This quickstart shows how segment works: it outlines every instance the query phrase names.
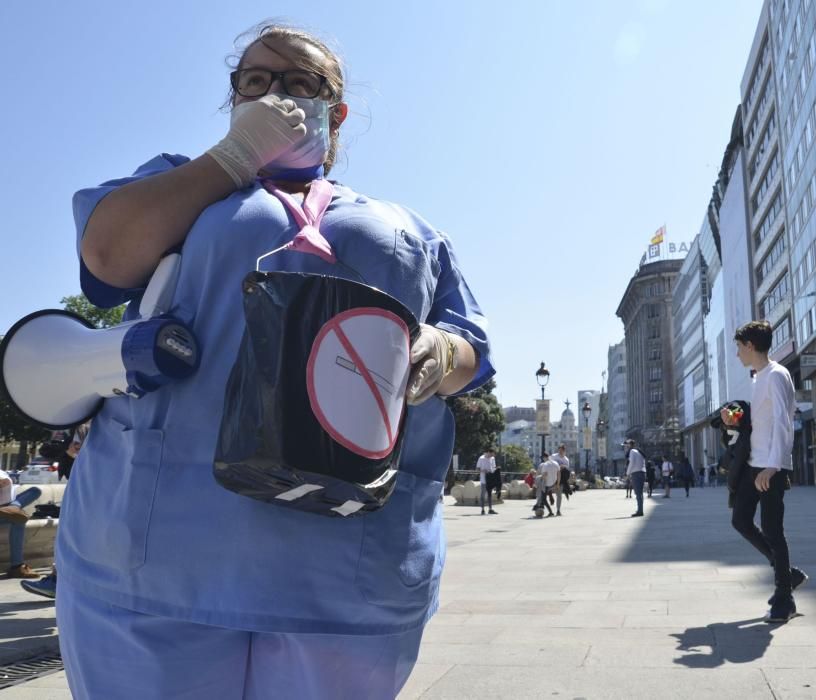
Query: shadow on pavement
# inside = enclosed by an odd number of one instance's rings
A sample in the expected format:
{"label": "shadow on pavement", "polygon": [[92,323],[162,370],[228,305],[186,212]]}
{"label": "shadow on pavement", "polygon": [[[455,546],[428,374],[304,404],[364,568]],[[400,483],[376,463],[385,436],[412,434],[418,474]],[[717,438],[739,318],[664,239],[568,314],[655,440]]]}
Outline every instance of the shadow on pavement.
{"label": "shadow on pavement", "polygon": [[[691,668],[715,668],[727,662],[735,664],[747,663],[762,657],[770,644],[776,627],[765,623],[761,617],[726,623],[714,623],[703,627],[689,628],[681,633],[670,635],[677,639],[678,650],[687,653],[683,656],[674,660],[674,663]],[[714,646],[699,643],[700,636],[709,631],[715,640]]]}
{"label": "shadow on pavement", "polygon": [[[691,498],[669,499],[657,507],[647,508],[640,528],[633,535],[628,544],[618,556],[617,561],[625,563],[648,562],[685,562],[716,561],[728,565],[762,565],[763,559],[731,526],[731,512],[726,503],[726,488],[712,489],[694,489]],[[796,487],[785,495],[785,531],[791,551],[792,563],[806,565],[813,561],[812,534],[815,518],[816,491],[811,487]]]}

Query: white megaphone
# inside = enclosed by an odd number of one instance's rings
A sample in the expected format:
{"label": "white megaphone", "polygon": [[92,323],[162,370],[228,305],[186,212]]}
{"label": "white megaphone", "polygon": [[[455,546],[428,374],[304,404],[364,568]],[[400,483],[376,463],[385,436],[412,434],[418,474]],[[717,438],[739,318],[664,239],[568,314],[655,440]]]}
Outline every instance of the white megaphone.
{"label": "white megaphone", "polygon": [[65,310],[41,310],[28,315],[13,325],[0,345],[0,389],[12,406],[28,421],[54,430],[67,428],[87,421],[99,411],[105,398],[125,395],[137,398],[170,382],[191,376],[198,369],[199,359],[198,345],[192,330],[181,322],[166,315],[175,290],[181,255],[171,254],[162,259],[148,284],[139,307],[141,318],[109,328],[97,329],[81,316]]}

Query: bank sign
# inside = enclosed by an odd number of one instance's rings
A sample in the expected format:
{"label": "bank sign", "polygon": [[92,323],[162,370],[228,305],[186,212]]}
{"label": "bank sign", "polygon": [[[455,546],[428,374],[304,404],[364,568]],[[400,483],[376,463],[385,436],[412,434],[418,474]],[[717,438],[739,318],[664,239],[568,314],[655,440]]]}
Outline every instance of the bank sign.
{"label": "bank sign", "polygon": [[688,253],[692,244],[684,242],[679,243],[664,241],[659,243],[649,245],[646,251],[641,258],[640,265],[661,260],[676,259],[683,259]]}

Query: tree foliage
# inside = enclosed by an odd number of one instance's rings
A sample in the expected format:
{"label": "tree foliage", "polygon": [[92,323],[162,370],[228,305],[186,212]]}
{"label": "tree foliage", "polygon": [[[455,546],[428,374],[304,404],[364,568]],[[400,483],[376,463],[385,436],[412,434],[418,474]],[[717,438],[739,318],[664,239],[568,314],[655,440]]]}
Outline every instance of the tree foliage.
{"label": "tree foliage", "polygon": [[481,387],[466,395],[449,399],[448,402],[455,418],[456,430],[454,453],[459,455],[459,464],[461,469],[470,469],[474,467],[477,459],[485,450],[496,445],[498,435],[504,428],[504,416],[497,399],[492,392],[495,388],[495,380],[490,380]]}
{"label": "tree foliage", "polygon": [[121,321],[126,306],[123,305],[107,309],[100,308],[95,306],[82,294],[63,297],[60,302],[66,310],[71,311],[78,314],[92,323],[97,328],[106,328],[118,325]]}
{"label": "tree foliage", "polygon": [[527,473],[533,468],[532,460],[524,449],[517,445],[508,445],[501,448],[502,468],[504,473],[516,472]]}
{"label": "tree foliage", "polygon": [[[50,431],[27,421],[6,401],[4,397],[0,396],[0,442],[18,442],[20,446],[16,466],[21,466],[26,463],[29,446],[35,451],[36,447],[50,437]],[[65,297],[60,301],[65,309],[77,313],[85,318],[98,328],[106,328],[120,323],[125,306],[121,306],[110,309],[101,309],[93,306],[85,296],[80,294]],[[59,338],[54,338],[54,342],[59,342]]]}

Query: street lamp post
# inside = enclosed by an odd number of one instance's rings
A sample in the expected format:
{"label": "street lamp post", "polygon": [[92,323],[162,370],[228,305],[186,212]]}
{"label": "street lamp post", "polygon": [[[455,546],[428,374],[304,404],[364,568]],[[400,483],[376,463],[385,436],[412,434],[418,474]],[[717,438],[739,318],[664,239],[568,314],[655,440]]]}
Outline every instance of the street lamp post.
{"label": "street lamp post", "polygon": [[[585,434],[584,439],[586,445],[586,435],[589,425],[589,419],[592,412],[591,406],[588,400],[585,400],[584,404],[581,410],[585,420]],[[585,447],[585,477],[588,482],[590,480],[589,457],[590,450]]]}
{"label": "street lamp post", "polygon": [[[542,361],[538,369],[535,374],[537,382],[541,390],[541,400],[545,401],[545,390],[550,378],[550,373],[545,366],[545,362]],[[541,436],[541,456],[543,456],[545,449],[545,445],[546,433],[542,431]]]}

